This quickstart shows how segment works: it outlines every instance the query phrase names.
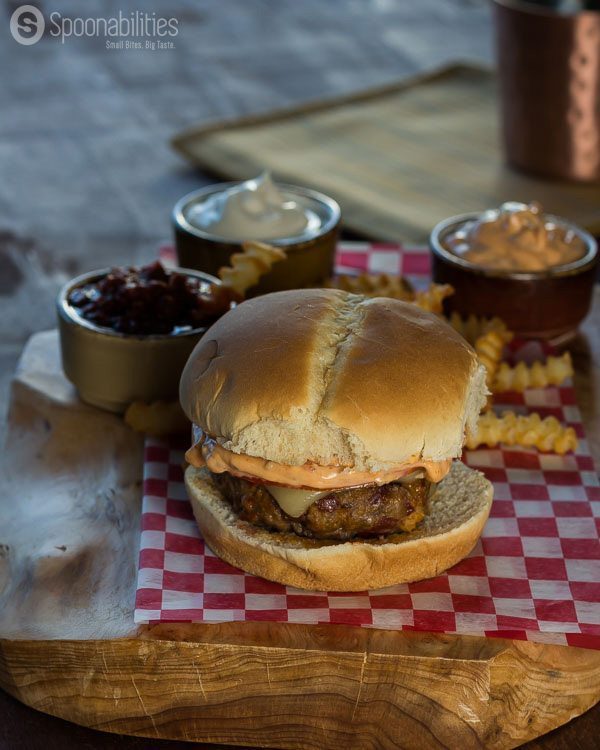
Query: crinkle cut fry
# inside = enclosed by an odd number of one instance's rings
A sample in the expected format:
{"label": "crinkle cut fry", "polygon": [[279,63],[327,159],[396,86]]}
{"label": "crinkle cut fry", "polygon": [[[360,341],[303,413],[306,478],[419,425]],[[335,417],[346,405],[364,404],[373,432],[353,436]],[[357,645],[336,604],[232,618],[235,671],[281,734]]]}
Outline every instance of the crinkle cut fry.
{"label": "crinkle cut fry", "polygon": [[468,341],[471,345],[475,345],[478,338],[492,331],[496,331],[508,341],[512,339],[513,334],[508,330],[506,325],[499,317],[487,318],[479,317],[473,314],[464,319],[457,311],[453,311],[448,319],[449,324]]}
{"label": "crinkle cut fry", "polygon": [[477,338],[474,345],[475,350],[481,362],[486,367],[486,383],[489,390],[493,390],[492,387],[497,370],[501,363],[502,356],[505,345],[512,339],[512,333],[508,331],[489,330]]}
{"label": "crinkle cut fry", "polygon": [[371,297],[388,297],[404,301],[413,302],[423,309],[435,313],[441,313],[444,299],[454,293],[454,289],[449,285],[443,285],[431,283],[426,290],[415,291],[411,283],[402,276],[396,276],[384,273],[380,274],[372,274],[363,273],[356,275],[341,275],[329,282],[328,286],[346,291]]}
{"label": "crinkle cut fry", "polygon": [[499,393],[507,391],[523,392],[526,388],[543,388],[551,385],[560,386],[570,377],[574,374],[570,352],[565,352],[559,357],[549,356],[545,362],[536,361],[529,365],[520,361],[516,366],[512,367],[505,362],[500,363],[492,382],[491,389],[493,393]]}
{"label": "crinkle cut fry", "polygon": [[411,302],[414,297],[414,291],[412,285],[403,277],[385,273],[377,274],[362,273],[357,275],[343,274],[329,280],[327,286],[352,293],[360,294],[371,297],[382,296]]}
{"label": "crinkle cut fry", "polygon": [[480,416],[477,425],[476,433],[467,435],[466,445],[467,449],[474,449],[481,446],[494,447],[501,443],[508,446],[536,447],[538,450],[563,454],[577,448],[577,437],[573,427],[565,427],[555,417],[551,416],[542,419],[538,413],[532,413],[528,415],[517,415],[513,412],[505,412],[500,416],[489,410]]}
{"label": "crinkle cut fry", "polygon": [[230,288],[243,297],[247,291],[258,282],[261,277],[267,273],[275,262],[285,259],[285,251],[277,247],[265,243],[254,241],[242,242],[243,253],[234,253],[230,258],[230,265],[219,269],[218,274],[224,285]]}
{"label": "crinkle cut fry", "polygon": [[[474,348],[481,362],[485,366],[487,374],[486,381],[489,390],[491,390],[495,375],[500,363],[505,345],[513,339],[513,333],[508,330],[504,322],[498,318],[483,318],[473,315],[463,319],[457,312],[453,312],[448,319],[451,326],[467,340]],[[488,409],[492,402],[488,400]]]}
{"label": "crinkle cut fry", "polygon": [[190,424],[178,401],[155,401],[151,403],[140,401],[134,401],[129,406],[124,415],[124,421],[135,431],[154,436],[161,437],[173,434],[189,434]]}
{"label": "crinkle cut fry", "polygon": [[433,283],[425,290],[415,292],[415,303],[424,310],[435,313],[441,314],[443,310],[443,303],[444,299],[454,294],[454,289],[451,285],[445,284],[437,284]]}

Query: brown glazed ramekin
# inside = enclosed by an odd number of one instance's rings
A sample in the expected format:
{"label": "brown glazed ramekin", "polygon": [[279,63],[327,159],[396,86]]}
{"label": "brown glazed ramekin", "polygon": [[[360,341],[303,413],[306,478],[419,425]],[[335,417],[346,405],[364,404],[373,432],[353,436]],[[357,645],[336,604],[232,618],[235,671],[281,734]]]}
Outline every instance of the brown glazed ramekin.
{"label": "brown glazed ramekin", "polygon": [[437,224],[430,235],[433,278],[435,282],[451,284],[456,292],[446,300],[448,312],[456,311],[462,315],[497,316],[520,338],[539,338],[559,342],[572,336],[590,309],[598,259],[597,242],[589,233],[561,218],[547,215],[548,219],[575,232],[585,243],[586,251],[583,257],[568,264],[551,267],[542,271],[528,272],[499,270],[478,265],[451,252],[444,244],[444,239],[466,222],[480,218],[480,214],[473,213],[451,217]]}

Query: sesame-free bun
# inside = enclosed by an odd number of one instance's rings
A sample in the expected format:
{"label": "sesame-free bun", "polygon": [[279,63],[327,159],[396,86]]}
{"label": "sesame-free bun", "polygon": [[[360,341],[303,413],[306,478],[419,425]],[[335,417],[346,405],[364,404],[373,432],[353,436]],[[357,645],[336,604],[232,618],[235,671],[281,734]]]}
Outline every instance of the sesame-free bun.
{"label": "sesame-free bun", "polygon": [[418,528],[410,533],[394,534],[382,540],[356,540],[345,542],[325,542],[301,538],[292,533],[271,532],[239,519],[213,483],[207,470],[189,466],[185,475],[186,486],[196,519],[206,543],[223,560],[250,573],[270,580],[304,589],[331,591],[361,591],[433,577],[448,569],[469,554],[477,542],[489,514],[493,492],[492,484],[480,473],[456,461],[449,473],[436,487],[429,501],[429,512]]}
{"label": "sesame-free bun", "polygon": [[207,331],[193,351],[182,374],[179,394],[182,406],[189,419],[228,450],[288,465],[301,465],[310,462],[325,466],[349,466],[358,471],[378,471],[405,462],[442,460],[460,456],[466,427],[472,428],[486,397],[485,372],[469,343],[438,317],[413,305],[389,298],[367,298],[338,290],[318,289],[279,292],[247,300],[224,315]]}

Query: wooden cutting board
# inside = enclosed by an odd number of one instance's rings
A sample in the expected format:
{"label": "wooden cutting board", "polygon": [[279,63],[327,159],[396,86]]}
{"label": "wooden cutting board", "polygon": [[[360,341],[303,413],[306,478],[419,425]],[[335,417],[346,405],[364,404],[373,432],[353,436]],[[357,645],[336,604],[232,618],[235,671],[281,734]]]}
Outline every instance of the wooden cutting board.
{"label": "wooden cutting board", "polygon": [[517,641],[385,631],[328,625],[312,626],[260,623],[134,625],[133,614],[140,516],[142,441],[117,418],[80,404],[60,371],[56,332],[36,334],[27,346],[13,384],[7,439],[0,476],[0,687],[35,709],[96,729],[143,736],[283,748],[480,748],[510,748],[532,739],[582,713],[600,699],[600,652]]}

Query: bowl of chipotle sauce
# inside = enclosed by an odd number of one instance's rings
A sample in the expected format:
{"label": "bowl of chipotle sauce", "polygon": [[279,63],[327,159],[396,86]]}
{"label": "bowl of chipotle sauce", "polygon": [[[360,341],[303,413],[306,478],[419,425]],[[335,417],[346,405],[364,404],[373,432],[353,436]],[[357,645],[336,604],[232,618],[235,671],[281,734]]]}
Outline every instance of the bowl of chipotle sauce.
{"label": "bowl of chipotle sauce", "polygon": [[132,401],[177,400],[180,374],[190,353],[207,328],[236,302],[229,290],[223,287],[218,279],[202,272],[181,268],[167,270],[158,262],[142,267],[106,268],[81,275],[68,282],[58,294],[57,309],[63,369],[84,402],[117,413],[123,413]]}
{"label": "bowl of chipotle sauce", "polygon": [[437,224],[430,235],[433,277],[435,282],[451,284],[456,292],[447,300],[448,312],[455,311],[465,317],[471,314],[486,317],[499,316],[520,338],[541,338],[558,343],[572,337],[590,309],[598,259],[597,243],[589,233],[563,218],[544,213],[540,205],[509,202],[497,209],[452,217]]}

